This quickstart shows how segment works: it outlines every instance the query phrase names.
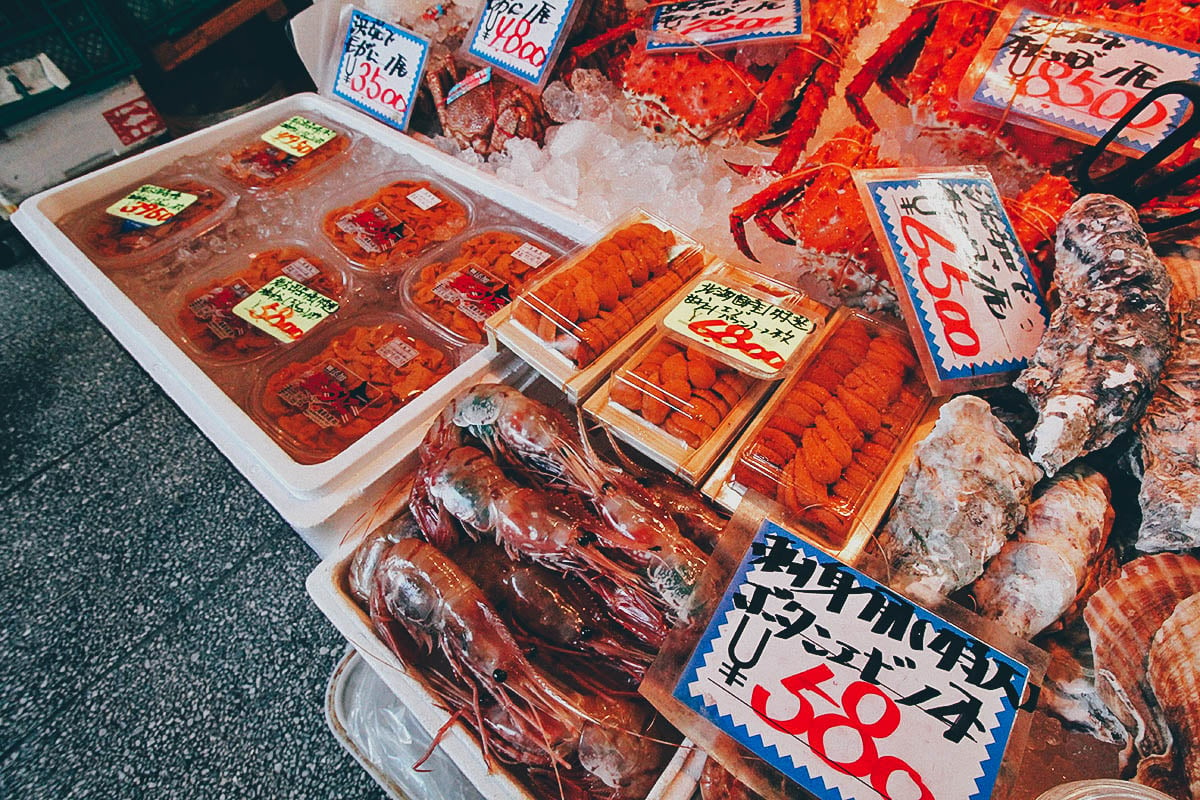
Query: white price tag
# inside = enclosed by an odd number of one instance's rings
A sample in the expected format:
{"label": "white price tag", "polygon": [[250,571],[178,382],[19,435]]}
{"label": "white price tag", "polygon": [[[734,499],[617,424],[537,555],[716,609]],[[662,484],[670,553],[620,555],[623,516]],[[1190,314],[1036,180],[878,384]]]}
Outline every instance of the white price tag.
{"label": "white price tag", "polygon": [[533,268],[539,267],[551,258],[551,254],[541,249],[530,243],[526,242],[519,247],[510,254],[518,260]]}
{"label": "white price tag", "polygon": [[646,46],[648,50],[680,50],[799,38],[805,36],[804,4],[799,0],[689,0],[657,6],[650,27],[650,35]]}
{"label": "white price tag", "polygon": [[398,369],[403,367],[417,357],[419,351],[405,340],[395,338],[390,340],[383,345],[376,349],[376,353],[385,359]]}
{"label": "white price tag", "polygon": [[368,15],[358,10],[352,10],[333,87],[333,93],[373,116],[402,131],[407,126],[429,48],[428,41],[410,32]]}
{"label": "white price tag", "polygon": [[426,188],[422,188],[406,196],[408,200],[423,210],[428,210],[436,206],[442,202],[441,198]]}
{"label": "white price tag", "polygon": [[305,258],[301,257],[296,259],[283,267],[282,272],[287,276],[298,282],[304,283],[319,274],[320,270],[311,262]]}
{"label": "white price tag", "polygon": [[473,56],[535,86],[541,85],[547,77],[555,56],[567,33],[567,23],[578,0],[487,0],[470,36],[468,51]]}

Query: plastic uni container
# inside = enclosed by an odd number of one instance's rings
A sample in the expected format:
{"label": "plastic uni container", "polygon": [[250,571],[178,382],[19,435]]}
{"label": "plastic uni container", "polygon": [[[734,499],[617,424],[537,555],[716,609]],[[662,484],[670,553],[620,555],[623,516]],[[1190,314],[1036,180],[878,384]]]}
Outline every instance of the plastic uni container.
{"label": "plastic uni container", "polygon": [[867,497],[899,451],[911,427],[920,419],[931,399],[910,344],[901,333],[866,316],[841,308],[830,324],[827,334],[810,358],[777,391],[757,428],[745,439],[728,479],[744,490],[749,487],[777,500],[794,520],[822,535],[832,546],[843,546],[855,517],[863,510]]}
{"label": "plastic uni container", "polygon": [[610,401],[620,405],[652,426],[677,439],[690,449],[698,449],[704,446],[732,409],[736,407],[756,382],[736,369],[713,358],[700,349],[661,336],[654,339],[614,374],[610,390]]}
{"label": "plastic uni container", "polygon": [[1152,788],[1128,781],[1113,779],[1096,779],[1071,782],[1055,787],[1038,796],[1037,800],[1171,800],[1170,796]]}
{"label": "plastic uni container", "polygon": [[252,415],[294,460],[303,464],[320,463],[337,455],[451,371],[454,365],[445,347],[413,332],[402,317],[383,314],[365,314],[344,320],[320,339],[289,352],[285,358],[269,365],[254,388],[250,403]]}
{"label": "plastic uni container", "polygon": [[58,226],[98,265],[105,270],[121,270],[144,265],[166,255],[224,222],[236,207],[239,196],[212,179],[188,173],[175,175],[155,175],[136,185],[129,186],[60,221]]}
{"label": "plastic uni container", "polygon": [[512,317],[528,331],[579,368],[585,367],[650,315],[703,268],[707,256],[692,238],[639,209],[615,225],[599,240],[538,280],[514,302]]}
{"label": "plastic uni container", "polygon": [[[268,244],[248,255],[242,253],[222,261],[214,268],[182,288],[173,298],[174,318],[182,344],[197,360],[226,364],[246,362],[291,344],[272,336],[233,313],[234,306],[275,278],[285,276],[338,302],[343,310],[350,293],[348,275],[330,259],[317,254],[317,249],[301,241]],[[336,314],[318,324],[316,330],[336,318]]]}
{"label": "plastic uni container", "polygon": [[497,228],[470,235],[407,273],[402,284],[402,297],[430,323],[454,341],[465,344],[482,344],[486,338],[484,321],[511,300],[539,270],[552,266],[562,254],[560,250],[517,228]]}
{"label": "plastic uni container", "polygon": [[257,137],[240,139],[229,151],[217,156],[217,162],[225,175],[239,185],[252,190],[269,190],[288,187],[294,188],[299,184],[312,181],[313,177],[344,158],[355,138],[346,131],[312,114],[287,117],[266,128]]}
{"label": "plastic uni container", "polygon": [[357,191],[349,198],[333,199],[324,207],[335,206],[320,216],[319,225],[327,240],[358,268],[373,272],[400,271],[407,261],[456,236],[467,228],[473,215],[468,199],[424,177],[391,175],[381,179],[383,186],[365,198]]}

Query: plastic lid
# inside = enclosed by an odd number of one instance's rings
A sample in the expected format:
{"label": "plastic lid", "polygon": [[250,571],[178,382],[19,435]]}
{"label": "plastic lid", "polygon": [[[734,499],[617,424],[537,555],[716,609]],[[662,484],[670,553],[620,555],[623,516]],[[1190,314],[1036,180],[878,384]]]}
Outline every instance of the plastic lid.
{"label": "plastic lid", "polygon": [[464,343],[482,343],[486,339],[484,321],[511,300],[540,269],[552,266],[563,253],[520,229],[494,229],[474,234],[406,274],[402,295],[423,317],[452,340]]}
{"label": "plastic lid", "polygon": [[687,346],[667,338],[659,337],[615,373],[610,390],[610,399],[694,450],[703,447],[723,420],[749,390],[753,381],[738,370],[712,358],[699,348]]}
{"label": "plastic lid", "polygon": [[471,210],[467,200],[443,186],[422,178],[405,177],[393,179],[368,197],[358,196],[348,202],[334,203],[336,207],[321,216],[320,227],[327,239],[358,268],[375,272],[401,268],[406,261],[459,234],[467,228],[471,218]]}
{"label": "plastic lid", "polygon": [[866,316],[842,310],[830,325],[830,330],[812,356],[776,394],[764,420],[739,454],[729,480],[776,499],[796,520],[823,534],[833,546],[841,546],[873,487],[895,457],[912,425],[919,419],[931,400],[911,347],[899,332]]}
{"label": "plastic lid", "polygon": [[226,261],[199,280],[193,281],[174,299],[175,320],[186,347],[202,360],[223,363],[239,363],[262,356],[288,344],[254,326],[233,312],[236,305],[275,278],[285,276],[343,305],[348,295],[347,276],[335,265],[318,255],[313,248],[296,243],[268,247],[250,255],[248,259],[242,254]]}
{"label": "plastic lid", "polygon": [[573,255],[569,260],[540,279],[513,303],[513,316],[516,321],[580,368],[589,364],[663,304],[704,266],[705,253],[694,240],[662,221],[638,209],[605,233],[599,241]]}
{"label": "plastic lid", "polygon": [[1170,796],[1149,787],[1128,781],[1115,779],[1096,779],[1071,782],[1051,789],[1040,795],[1036,800],[1171,800]]}
{"label": "plastic lid", "polygon": [[224,174],[240,185],[249,189],[271,189],[295,186],[316,173],[341,159],[353,143],[352,135],[310,114],[292,116],[266,128],[248,141],[244,141],[217,159]]}
{"label": "plastic lid", "polygon": [[338,454],[450,372],[454,363],[444,348],[412,333],[403,321],[392,316],[366,315],[349,320],[313,346],[290,352],[287,362],[265,371],[254,392],[252,408],[261,425],[296,461],[307,464],[322,462]]}

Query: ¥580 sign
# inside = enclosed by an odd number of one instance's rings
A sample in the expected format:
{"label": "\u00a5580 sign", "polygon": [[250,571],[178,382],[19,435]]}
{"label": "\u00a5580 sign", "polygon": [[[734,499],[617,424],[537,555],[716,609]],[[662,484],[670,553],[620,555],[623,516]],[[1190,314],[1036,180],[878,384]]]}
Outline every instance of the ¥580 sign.
{"label": "\u00a5580 sign", "polygon": [[990,796],[1029,674],[1025,666],[767,521],[763,524],[674,690],[674,696],[822,800],[981,800]]}

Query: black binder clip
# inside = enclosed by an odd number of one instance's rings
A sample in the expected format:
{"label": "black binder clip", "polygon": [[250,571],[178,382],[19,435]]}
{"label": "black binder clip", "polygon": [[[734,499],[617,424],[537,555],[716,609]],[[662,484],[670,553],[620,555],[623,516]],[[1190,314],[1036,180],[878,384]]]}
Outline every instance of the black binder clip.
{"label": "black binder clip", "polygon": [[[1136,208],[1155,198],[1164,198],[1181,185],[1200,175],[1200,158],[1195,158],[1186,164],[1169,171],[1155,171],[1158,166],[1200,133],[1200,84],[1187,81],[1175,81],[1156,87],[1144,96],[1104,134],[1097,143],[1088,147],[1079,158],[1076,179],[1082,193],[1104,193],[1118,197]],[[1179,125],[1146,153],[1099,177],[1092,177],[1091,169],[1119,134],[1157,99],[1169,95],[1179,95],[1188,102],[1187,116]],[[1143,228],[1148,232],[1159,232],[1200,220],[1200,208],[1162,219],[1143,220]]]}

